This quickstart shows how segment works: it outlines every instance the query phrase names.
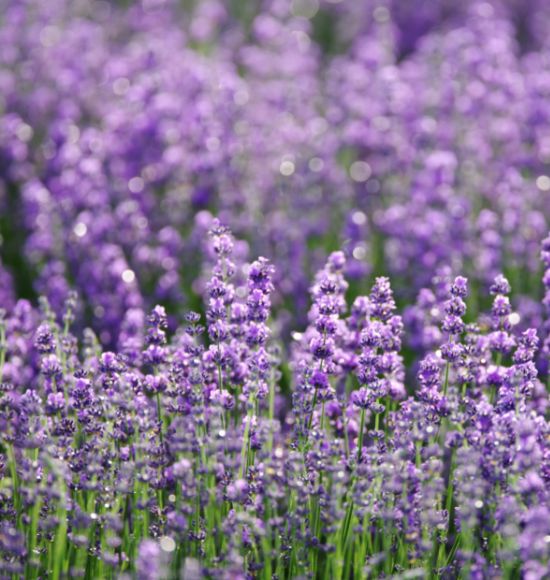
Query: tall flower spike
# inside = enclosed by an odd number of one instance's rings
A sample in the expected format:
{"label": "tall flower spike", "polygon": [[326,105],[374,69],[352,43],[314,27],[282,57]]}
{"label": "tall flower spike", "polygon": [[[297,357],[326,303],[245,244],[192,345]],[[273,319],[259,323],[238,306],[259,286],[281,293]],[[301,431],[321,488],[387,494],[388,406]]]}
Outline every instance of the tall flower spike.
{"label": "tall flower spike", "polygon": [[329,256],[324,269],[317,274],[315,283],[312,289],[313,304],[310,313],[310,317],[315,331],[310,341],[310,352],[313,357],[315,366],[320,369],[324,369],[324,372],[331,373],[333,364],[332,357],[335,347],[335,337],[337,333],[340,317],[346,310],[345,292],[349,286],[342,275],[345,265],[345,258],[342,252],[335,252]]}
{"label": "tall flower spike", "polygon": [[297,419],[295,428],[298,435],[307,437],[313,421],[320,395],[323,398],[332,394],[329,378],[336,370],[337,364],[334,359],[340,327],[344,324],[340,317],[346,310],[345,293],[348,286],[343,274],[346,262],[344,254],[340,252],[334,252],[329,257],[323,269],[316,274],[314,283],[310,291],[313,302],[308,315],[309,325],[303,335],[299,335],[299,343],[293,354],[293,363],[297,372],[296,388],[293,394],[294,411]]}
{"label": "tall flower spike", "polygon": [[371,315],[373,318],[377,318],[383,322],[386,322],[395,310],[396,306],[389,279],[385,277],[378,277],[371,291],[370,300],[372,306]]}
{"label": "tall flower spike", "polygon": [[503,275],[499,275],[495,279],[490,289],[491,294],[494,296],[491,311],[491,319],[492,331],[489,336],[491,349],[497,353],[497,364],[500,365],[503,356],[511,352],[515,345],[515,341],[510,332],[512,325],[511,315],[512,309],[508,295],[511,290],[509,282]]}
{"label": "tall flower spike", "polygon": [[215,260],[211,272],[211,276],[206,286],[206,326],[210,344],[203,356],[203,360],[209,372],[210,389],[216,388],[221,392],[229,381],[236,387],[242,385],[246,376],[246,359],[248,347],[241,341],[246,315],[246,306],[237,299],[237,294],[233,281],[236,271],[236,267],[232,259],[235,242],[230,230],[215,219],[209,231],[209,246],[210,254]]}
{"label": "tall flower spike", "polygon": [[243,393],[246,397],[246,417],[244,421],[244,430],[241,454],[241,477],[246,475],[253,462],[251,451],[261,449],[261,441],[259,434],[257,417],[254,413],[256,402],[266,398],[269,391],[268,379],[272,364],[271,358],[266,349],[266,344],[270,331],[266,323],[269,317],[271,304],[270,295],[273,289],[272,280],[274,269],[266,258],[261,257],[250,265],[248,272],[248,293],[246,306],[247,312],[244,337],[249,350],[247,362],[248,368],[248,377],[244,384]]}
{"label": "tall flower spike", "polygon": [[[457,365],[463,353],[463,348],[459,341],[459,337],[465,331],[465,325],[463,318],[466,312],[466,305],[463,299],[467,296],[468,290],[468,286],[466,278],[459,276],[454,281],[450,289],[450,296],[444,306],[445,316],[442,323],[442,329],[448,333],[448,341],[442,345],[441,349],[442,357],[448,364]],[[444,389],[446,392],[446,385]]]}
{"label": "tall flower spike", "polygon": [[207,285],[207,329],[211,340],[218,345],[226,340],[230,332],[228,314],[235,297],[235,290],[233,285],[230,281],[235,272],[235,266],[230,258],[233,251],[234,241],[229,229],[221,225],[219,220],[215,220],[209,232],[212,247],[216,260],[212,272],[212,276]]}
{"label": "tall flower spike", "polygon": [[334,362],[333,357],[336,346],[336,337],[341,323],[340,316],[346,309],[345,293],[348,287],[343,275],[346,261],[342,252],[335,252],[330,255],[324,268],[316,277],[316,282],[312,289],[313,304],[310,312],[310,316],[314,330],[309,345],[311,355],[313,359],[313,368],[328,376],[334,372]]}
{"label": "tall flower spike", "polygon": [[258,395],[262,398],[267,394],[266,378],[270,367],[269,356],[265,347],[270,333],[267,323],[270,314],[271,302],[270,295],[273,290],[272,279],[274,272],[274,268],[266,258],[260,258],[251,264],[248,273],[247,319],[246,324],[245,339],[250,351],[249,366],[257,388]]}
{"label": "tall flower spike", "polygon": [[361,334],[361,344],[362,348],[357,373],[360,384],[367,386],[373,401],[390,393],[391,377],[400,372],[401,360],[398,354],[401,347],[402,321],[400,316],[393,315],[396,308],[392,290],[388,278],[379,277],[376,281],[371,291],[366,310],[366,321]]}
{"label": "tall flower spike", "polygon": [[386,408],[382,402],[386,397],[394,399],[403,398],[405,391],[403,381],[404,377],[402,359],[399,353],[401,346],[401,336],[403,328],[401,317],[394,314],[396,307],[389,279],[377,278],[370,294],[366,310],[366,322],[361,334],[361,351],[356,372],[361,388],[351,395],[351,403],[360,409],[360,425],[358,443],[358,461],[362,461],[362,444],[364,435],[365,411],[369,408],[375,415],[374,432],[379,436],[380,417]]}
{"label": "tall flower spike", "polygon": [[147,319],[148,323],[148,328],[146,333],[145,342],[147,346],[144,356],[145,362],[153,366],[159,365],[165,362],[167,353],[165,346],[167,341],[166,339],[167,317],[164,307],[157,305],[152,311]]}

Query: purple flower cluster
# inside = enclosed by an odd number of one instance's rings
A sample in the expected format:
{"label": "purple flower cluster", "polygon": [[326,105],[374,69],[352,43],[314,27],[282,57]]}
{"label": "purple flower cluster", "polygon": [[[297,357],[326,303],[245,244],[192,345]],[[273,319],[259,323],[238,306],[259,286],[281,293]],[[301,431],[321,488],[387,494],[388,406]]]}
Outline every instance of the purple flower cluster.
{"label": "purple flower cluster", "polygon": [[6,578],[266,578],[458,577],[545,579],[550,565],[550,235],[550,15],[546,0],[264,0],[260,2],[149,0],[114,2],[79,0],[5,0],[0,7],[0,578]]}
{"label": "purple flower cluster", "polygon": [[417,379],[405,380],[406,332],[388,278],[377,277],[368,295],[355,297],[349,309],[345,254],[334,251],[312,284],[308,327],[295,338],[289,357],[280,349],[271,314],[274,268],[264,257],[249,264],[238,259],[237,243],[228,228],[214,219],[205,242],[204,327],[200,313],[187,312],[185,326],[169,331],[166,309],[156,305],[148,315],[139,308],[129,309],[119,351],[106,351],[90,329],[79,340],[71,331],[79,301],[72,295],[66,300],[61,324],[45,299],[38,310],[22,299],[0,319],[0,440],[1,500],[0,569],[8,574],[33,578],[132,576],[139,578],[190,577],[348,577],[394,575],[407,571],[420,575],[545,578],[549,557],[550,456],[547,394],[536,359],[546,352],[535,329],[521,329],[509,300],[512,285],[500,274],[491,284],[492,303],[469,323],[467,278],[436,280],[439,288],[423,290],[441,330],[417,365]]}

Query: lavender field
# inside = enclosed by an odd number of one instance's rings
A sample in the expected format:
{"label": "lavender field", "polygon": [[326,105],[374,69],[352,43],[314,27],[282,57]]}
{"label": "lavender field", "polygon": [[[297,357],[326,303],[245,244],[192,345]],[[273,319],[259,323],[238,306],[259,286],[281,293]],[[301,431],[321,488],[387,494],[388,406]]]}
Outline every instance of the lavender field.
{"label": "lavender field", "polygon": [[550,579],[550,1],[541,0],[0,0],[0,579],[94,579],[153,580]]}

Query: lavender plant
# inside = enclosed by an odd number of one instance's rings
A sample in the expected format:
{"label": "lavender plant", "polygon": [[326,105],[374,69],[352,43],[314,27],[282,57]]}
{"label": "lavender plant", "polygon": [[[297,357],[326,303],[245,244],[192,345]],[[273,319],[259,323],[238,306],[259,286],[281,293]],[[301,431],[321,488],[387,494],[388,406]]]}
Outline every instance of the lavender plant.
{"label": "lavender plant", "polygon": [[550,274],[550,112],[549,3],[542,0],[416,0],[268,0],[244,2],[155,0],[112,2],[80,0],[0,0],[0,578],[461,578],[547,578],[550,570],[549,438]]}
{"label": "lavender plant", "polygon": [[[274,269],[264,257],[248,265],[231,261],[235,243],[229,230],[214,220],[207,243],[214,257],[206,287],[204,328],[199,313],[188,312],[186,326],[168,334],[165,308],[157,305],[148,316],[136,309],[130,312],[119,352],[105,351],[90,330],[79,341],[70,330],[78,303],[73,295],[67,300],[61,325],[45,300],[38,311],[22,300],[0,320],[2,387],[0,403],[2,469],[0,554],[3,574],[9,577],[162,578],[185,577],[289,577],[338,578],[412,575],[420,577],[545,577],[549,555],[546,511],[548,507],[548,396],[535,362],[540,345],[536,329],[521,330],[509,301],[510,283],[500,274],[491,287],[493,305],[474,322],[465,322],[468,281],[458,276],[442,290],[439,339],[419,363],[417,380],[405,381],[402,319],[398,314],[389,279],[378,277],[368,296],[356,297],[348,312],[344,253],[333,253],[313,283],[310,322],[292,352],[289,367],[270,330],[270,298]],[[282,405],[285,367],[291,371],[292,407]]]}

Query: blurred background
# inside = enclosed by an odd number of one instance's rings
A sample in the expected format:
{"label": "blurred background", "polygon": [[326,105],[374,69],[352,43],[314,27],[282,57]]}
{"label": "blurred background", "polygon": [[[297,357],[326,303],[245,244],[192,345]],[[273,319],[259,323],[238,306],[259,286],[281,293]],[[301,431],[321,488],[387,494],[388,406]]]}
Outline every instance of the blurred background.
{"label": "blurred background", "polygon": [[348,257],[349,297],[366,292],[376,275],[390,275],[399,303],[413,303],[420,289],[454,273],[469,276],[473,288],[470,313],[482,307],[477,297],[502,270],[512,282],[521,325],[541,325],[539,250],[550,218],[550,3],[544,0],[463,0],[267,0],[145,0],[138,2],[79,0],[0,0],[0,305],[8,311],[19,297],[34,301],[42,293],[59,314],[71,288],[80,294],[78,324],[92,325],[104,345],[115,346],[128,309],[163,304],[175,325],[189,308],[200,309],[205,236],[215,215],[241,240],[235,251],[244,261],[263,254],[276,264],[276,319],[283,336],[304,325],[311,279],[330,251],[342,248]]}

